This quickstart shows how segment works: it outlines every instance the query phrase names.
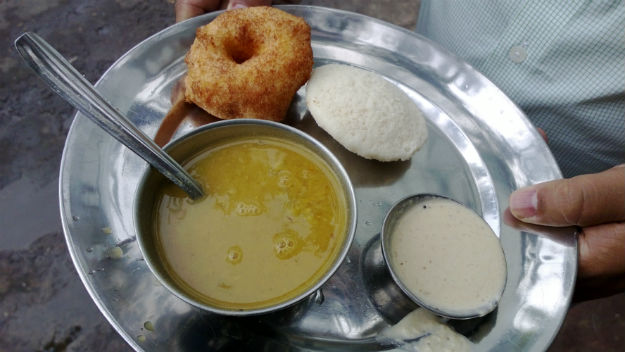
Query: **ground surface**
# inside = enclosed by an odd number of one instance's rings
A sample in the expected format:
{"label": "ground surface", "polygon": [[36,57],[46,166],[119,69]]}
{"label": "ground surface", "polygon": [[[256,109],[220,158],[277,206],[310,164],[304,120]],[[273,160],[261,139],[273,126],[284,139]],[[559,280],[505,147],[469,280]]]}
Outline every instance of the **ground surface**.
{"label": "ground surface", "polygon": [[[75,111],[50,91],[20,62],[12,45],[13,40],[23,31],[34,31],[50,42],[93,83],[121,55],[143,39],[173,23],[173,5],[165,0],[3,0],[0,6],[0,64],[0,351],[124,351],[130,349],[109,325],[89,297],[73,267],[63,238],[58,207],[58,169],[65,137]],[[571,309],[562,330],[549,351],[625,351],[625,294],[580,304]],[[418,7],[417,2],[408,0],[336,1],[302,1],[306,3],[342,8],[380,18],[407,28],[414,28]]]}

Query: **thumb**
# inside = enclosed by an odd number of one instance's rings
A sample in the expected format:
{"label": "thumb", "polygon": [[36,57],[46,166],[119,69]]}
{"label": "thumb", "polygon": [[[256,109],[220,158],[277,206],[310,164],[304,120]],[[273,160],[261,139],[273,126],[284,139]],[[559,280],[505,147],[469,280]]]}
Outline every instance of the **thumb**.
{"label": "thumb", "polygon": [[577,176],[573,178],[551,181],[520,189],[512,193],[510,197],[510,211],[515,217],[524,222],[542,225],[557,226],[568,226],[572,225],[585,226],[625,220],[625,165],[620,165],[600,173]]}
{"label": "thumb", "polygon": [[201,15],[207,12],[216,10],[219,8],[220,0],[176,0],[175,4],[175,8],[176,22],[178,22],[197,16]]}

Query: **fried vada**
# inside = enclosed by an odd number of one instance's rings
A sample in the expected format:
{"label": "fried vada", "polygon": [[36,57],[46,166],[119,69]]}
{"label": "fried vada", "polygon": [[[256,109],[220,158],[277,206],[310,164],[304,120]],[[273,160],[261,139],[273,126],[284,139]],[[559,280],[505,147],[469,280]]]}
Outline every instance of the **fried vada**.
{"label": "fried vada", "polygon": [[227,11],[215,18],[212,22],[199,28],[196,32],[196,37],[185,60],[189,70],[185,79],[185,99],[197,105],[209,113],[221,119],[246,118],[254,118],[279,121],[284,119],[294,94],[311,76],[313,61],[310,27],[303,19],[272,7],[251,7]]}

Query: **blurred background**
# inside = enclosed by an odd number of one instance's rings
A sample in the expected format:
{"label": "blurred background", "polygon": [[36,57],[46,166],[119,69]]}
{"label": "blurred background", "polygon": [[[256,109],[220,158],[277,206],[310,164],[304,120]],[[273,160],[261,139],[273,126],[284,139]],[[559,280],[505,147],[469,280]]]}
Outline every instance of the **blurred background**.
{"label": "blurred background", "polygon": [[[93,84],[114,61],[140,41],[174,23],[174,0],[1,0],[0,6],[0,63],[0,351],[126,351],[131,349],[108,323],[88,295],[73,266],[63,237],[58,204],[58,171],[65,139],[75,110],[53,93],[21,62],[13,46],[13,40],[24,31],[35,31],[58,49]],[[625,293],[607,298],[581,303],[572,307],[550,351],[625,351]],[[302,1],[298,3],[338,8],[375,17],[409,29],[414,29],[420,2],[412,0],[335,1]]]}

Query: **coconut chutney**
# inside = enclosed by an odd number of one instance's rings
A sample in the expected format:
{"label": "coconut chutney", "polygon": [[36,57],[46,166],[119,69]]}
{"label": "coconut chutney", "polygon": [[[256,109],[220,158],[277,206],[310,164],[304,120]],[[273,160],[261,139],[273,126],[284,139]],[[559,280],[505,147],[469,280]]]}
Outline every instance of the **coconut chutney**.
{"label": "coconut chutney", "polygon": [[484,220],[471,210],[456,202],[445,198],[427,197],[407,207],[399,217],[390,233],[388,257],[393,272],[404,288],[423,304],[448,316],[461,317],[469,316],[476,312],[482,315],[494,309],[502,293],[506,280],[506,262],[499,240]]}

